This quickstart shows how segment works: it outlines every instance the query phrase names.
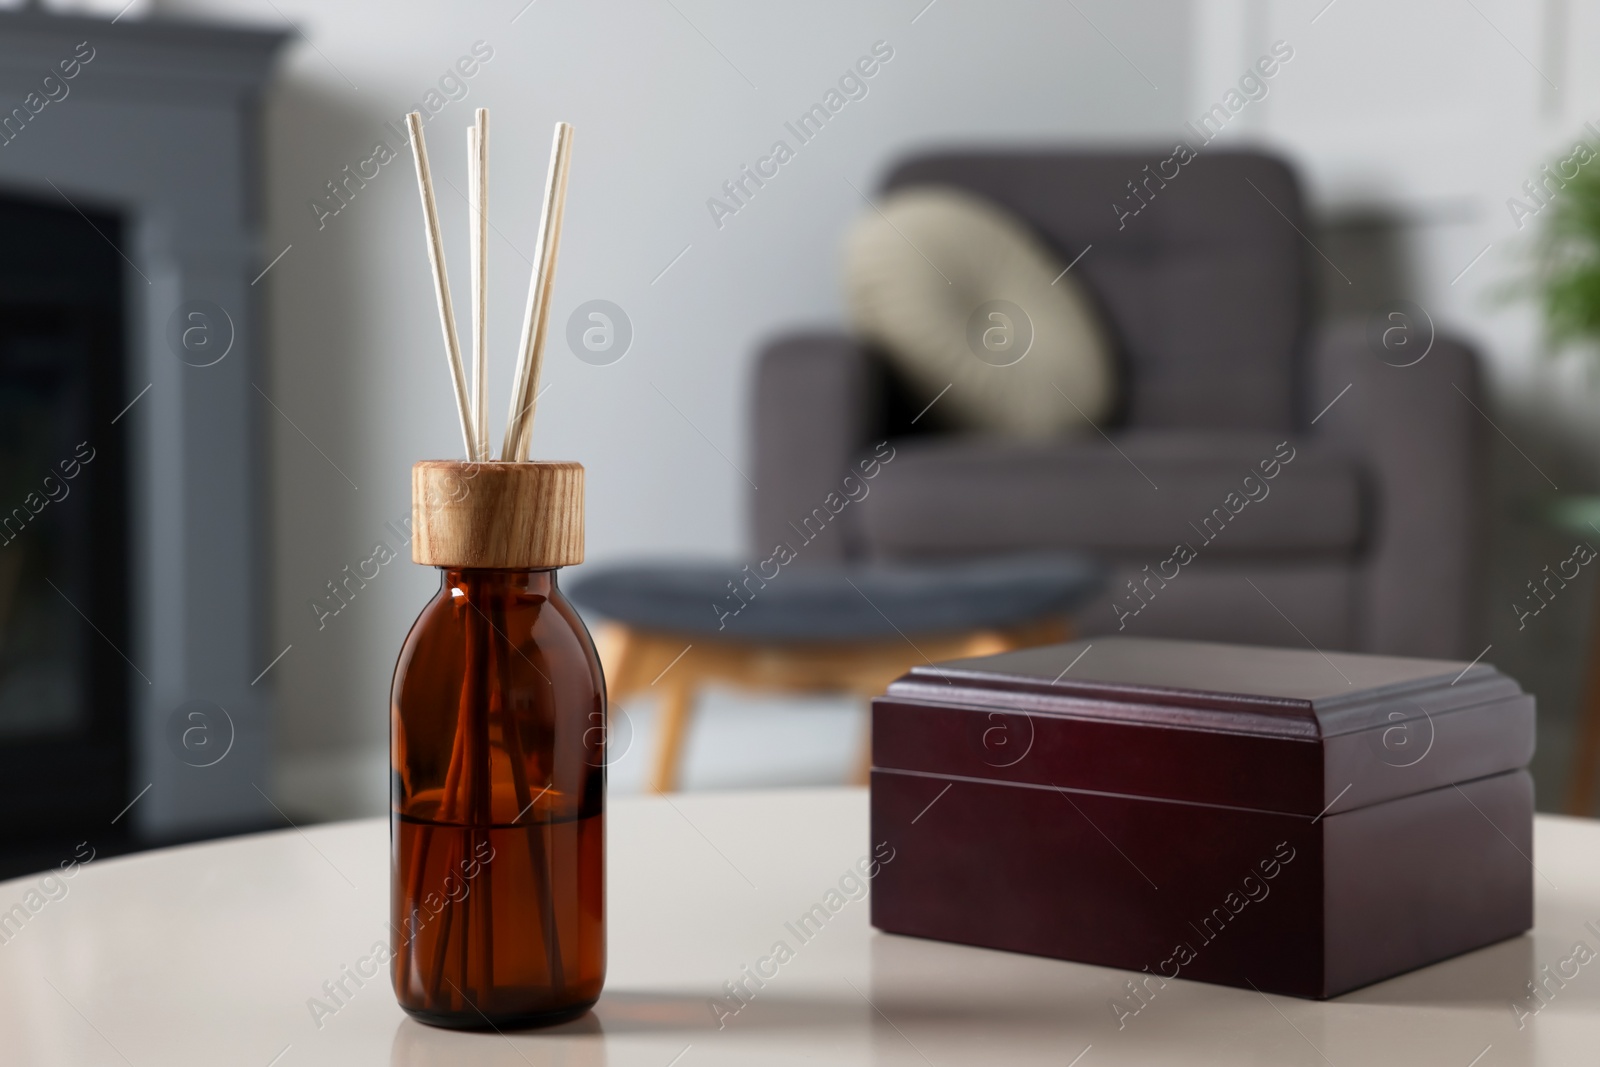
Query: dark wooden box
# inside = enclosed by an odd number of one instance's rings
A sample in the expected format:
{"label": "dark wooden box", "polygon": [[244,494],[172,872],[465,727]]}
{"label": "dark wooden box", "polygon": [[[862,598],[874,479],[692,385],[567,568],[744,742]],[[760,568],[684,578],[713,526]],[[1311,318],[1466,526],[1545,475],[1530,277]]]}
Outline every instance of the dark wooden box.
{"label": "dark wooden box", "polygon": [[1179,977],[1315,998],[1328,997],[1519,934],[1532,926],[1532,782],[1525,770],[1534,745],[1534,701],[1515,682],[1486,665],[1133,638],[1096,639],[915,668],[872,703],[871,838],[895,849],[872,886],[871,922],[885,931],[1148,972],[1143,989]]}

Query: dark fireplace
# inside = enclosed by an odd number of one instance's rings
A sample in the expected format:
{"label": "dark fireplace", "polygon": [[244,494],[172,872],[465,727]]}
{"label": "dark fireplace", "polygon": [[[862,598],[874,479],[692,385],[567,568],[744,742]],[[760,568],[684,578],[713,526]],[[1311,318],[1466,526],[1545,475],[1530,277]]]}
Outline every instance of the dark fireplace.
{"label": "dark fireplace", "polygon": [[259,208],[261,96],[285,33],[159,19],[110,19],[0,11],[0,120],[0,216],[0,805],[0,877],[57,865],[86,840],[99,854],[283,823],[272,802],[271,722],[273,677],[265,669],[286,650],[271,641],[260,387],[272,384],[260,347],[259,300],[272,280],[263,271],[287,250],[264,245]]}
{"label": "dark fireplace", "polygon": [[0,198],[0,806],[10,814],[7,833],[46,846],[98,823],[126,797],[129,771],[129,688],[140,681],[120,650],[128,647],[128,547],[125,446],[117,418],[125,397],[122,262],[112,246],[122,235],[118,218],[15,197]]}

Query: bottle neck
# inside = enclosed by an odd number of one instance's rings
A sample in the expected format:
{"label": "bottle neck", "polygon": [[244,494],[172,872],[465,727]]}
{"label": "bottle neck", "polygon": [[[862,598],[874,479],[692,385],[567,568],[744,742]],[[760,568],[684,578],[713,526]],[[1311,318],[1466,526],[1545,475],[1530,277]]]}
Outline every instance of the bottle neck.
{"label": "bottle neck", "polygon": [[441,577],[441,590],[454,589],[488,592],[498,591],[547,597],[553,594],[557,587],[556,572],[558,568],[534,569],[490,569],[447,567],[438,567]]}

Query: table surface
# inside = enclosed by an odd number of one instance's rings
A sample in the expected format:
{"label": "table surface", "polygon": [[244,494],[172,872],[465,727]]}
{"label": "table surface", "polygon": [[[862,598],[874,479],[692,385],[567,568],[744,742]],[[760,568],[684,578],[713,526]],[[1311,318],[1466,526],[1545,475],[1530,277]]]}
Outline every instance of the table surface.
{"label": "table surface", "polygon": [[[847,902],[742,1011],[718,1023],[708,1003],[780,939],[795,944],[785,925],[816,905],[869,850],[866,791],[840,789],[616,799],[609,810],[609,980],[594,1012],[558,1029],[502,1035],[439,1031],[407,1019],[394,1002],[384,969],[318,1019],[309,1003],[387,938],[388,833],[382,819],[289,830],[87,863],[59,882],[33,877],[0,883],[0,909],[35,908],[0,944],[0,1061],[6,1064],[287,1067],[321,1064],[672,1067],[765,1063],[948,1065],[1010,1063],[1089,1067],[1111,1064],[1431,1065],[1594,1064],[1600,1056],[1600,926],[1600,823],[1541,815],[1536,825],[1537,923],[1534,933],[1323,1003],[1188,982],[1172,981],[1120,1029],[1110,1005],[1129,976],[1116,970],[886,935],[871,930],[865,900]],[[1526,984],[1544,966],[1572,975],[1537,1013],[1519,1021],[1512,1005],[1526,1003]]]}

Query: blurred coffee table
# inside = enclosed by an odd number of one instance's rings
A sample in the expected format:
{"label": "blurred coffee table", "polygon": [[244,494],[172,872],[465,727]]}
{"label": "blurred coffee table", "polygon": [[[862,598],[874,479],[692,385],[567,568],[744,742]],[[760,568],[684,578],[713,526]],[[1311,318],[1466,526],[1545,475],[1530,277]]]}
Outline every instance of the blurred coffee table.
{"label": "blurred coffee table", "polygon": [[[566,591],[582,610],[611,621],[599,638],[611,702],[619,704],[637,693],[661,693],[662,730],[649,785],[659,793],[676,789],[687,730],[699,691],[710,682],[775,693],[841,693],[869,699],[915,664],[995,653],[1071,639],[1070,613],[1101,589],[1101,568],[1079,555],[1027,555],[926,565],[784,566],[654,563],[606,567],[583,574]],[[871,752],[865,743],[855,778],[864,783]]]}

